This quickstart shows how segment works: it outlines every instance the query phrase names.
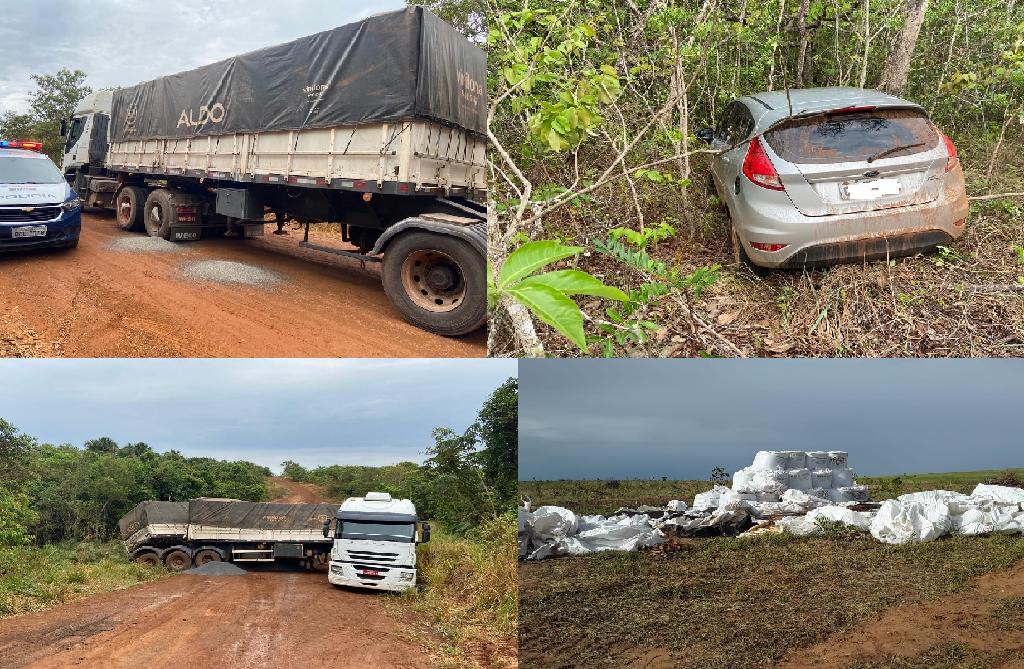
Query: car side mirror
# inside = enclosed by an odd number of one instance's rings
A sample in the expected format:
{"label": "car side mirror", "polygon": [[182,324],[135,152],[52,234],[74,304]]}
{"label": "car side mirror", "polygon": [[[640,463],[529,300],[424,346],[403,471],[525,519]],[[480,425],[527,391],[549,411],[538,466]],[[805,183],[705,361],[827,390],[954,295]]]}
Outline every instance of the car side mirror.
{"label": "car side mirror", "polygon": [[68,124],[66,119],[61,119],[60,124],[60,137],[67,137]]}
{"label": "car side mirror", "polygon": [[328,520],[324,522],[323,529],[323,535],[325,538],[329,538],[330,526],[331,521],[329,520]]}
{"label": "car side mirror", "polygon": [[708,127],[704,127],[699,129],[695,132],[695,136],[700,140],[707,144],[711,144],[714,138],[714,130]]}
{"label": "car side mirror", "polygon": [[431,529],[429,523],[423,523],[421,529],[421,543],[428,543],[430,540]]}

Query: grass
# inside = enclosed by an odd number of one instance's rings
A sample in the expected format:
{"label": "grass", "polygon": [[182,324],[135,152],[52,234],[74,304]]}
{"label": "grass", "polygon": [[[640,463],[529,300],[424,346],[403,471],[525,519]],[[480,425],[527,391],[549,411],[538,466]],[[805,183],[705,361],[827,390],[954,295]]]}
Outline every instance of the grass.
{"label": "grass", "polygon": [[43,610],[52,606],[72,601],[89,595],[116,590],[165,576],[168,572],[161,568],[150,567],[129,561],[120,542],[103,543],[67,543],[42,546],[0,547],[0,617]]}
{"label": "grass", "polygon": [[[434,525],[430,542],[423,547],[418,557],[419,587],[402,598],[430,622],[430,630],[424,630],[423,641],[430,644],[438,667],[444,669],[513,669],[516,665],[517,591],[516,518],[510,514],[482,526],[469,537],[455,536]],[[403,609],[396,609],[395,613],[401,616]],[[443,645],[436,646],[439,638]]]}
{"label": "grass", "polygon": [[[1024,558],[1024,536],[949,537],[933,543],[889,546],[855,533],[812,538],[767,535],[751,538],[683,540],[670,552],[608,553],[584,557],[566,557],[520,565],[520,665],[523,669],[640,666],[655,655],[665,662],[651,667],[758,669],[773,665],[790,652],[822,641],[893,606],[923,601],[962,590],[976,576],[1013,565]],[[521,481],[520,488],[536,504],[561,503],[581,512],[607,512],[622,504],[662,504],[669,498],[693,499],[689,491],[708,489],[708,481],[621,481],[615,488],[602,481]],[[975,668],[1013,666],[999,657],[937,640],[937,646],[913,658],[892,658],[857,669]],[[875,496],[937,488],[965,490],[1004,472],[966,472],[867,478]],[[993,614],[994,624],[1009,625],[1022,618],[1019,598],[1008,598]],[[577,491],[581,496],[578,505],[570,500]]]}

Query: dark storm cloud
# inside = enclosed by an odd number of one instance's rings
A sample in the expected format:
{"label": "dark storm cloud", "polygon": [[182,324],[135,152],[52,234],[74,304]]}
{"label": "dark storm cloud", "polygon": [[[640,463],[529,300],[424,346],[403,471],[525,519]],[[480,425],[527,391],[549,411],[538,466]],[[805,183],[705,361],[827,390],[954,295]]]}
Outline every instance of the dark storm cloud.
{"label": "dark storm cloud", "polygon": [[190,2],[140,2],[136,0],[91,0],[84,2],[68,0],[0,0],[0,113],[8,110],[25,111],[27,95],[34,87],[29,77],[33,73],[53,73],[63,67],[83,70],[88,74],[87,84],[95,89],[128,85],[208,64],[229,57],[325,30],[381,12],[401,8],[405,3],[400,0],[287,0],[202,0]]}
{"label": "dark storm cloud", "polygon": [[505,360],[0,360],[0,417],[43,442],[81,445],[87,440],[107,435],[120,443],[144,441],[158,451],[179,450],[187,455],[249,460],[277,469],[282,460],[291,459],[307,466],[334,464],[384,465],[404,461],[422,462],[434,427],[449,427],[460,432],[470,426],[487,396],[516,371],[516,361]]}
{"label": "dark storm cloud", "polygon": [[523,361],[520,366],[520,479],[669,477],[675,479],[705,479],[715,465],[731,471],[750,464],[757,449],[849,450],[851,465],[861,474],[956,471],[1024,466],[1024,440],[1020,424],[1024,413],[1024,360],[633,360],[563,361]]}

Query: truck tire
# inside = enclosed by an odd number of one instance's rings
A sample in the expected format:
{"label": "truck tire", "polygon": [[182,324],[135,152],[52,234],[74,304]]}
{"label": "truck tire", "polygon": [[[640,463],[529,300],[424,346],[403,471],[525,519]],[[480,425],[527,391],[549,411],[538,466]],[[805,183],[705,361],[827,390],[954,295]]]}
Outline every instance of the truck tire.
{"label": "truck tire", "polygon": [[135,186],[127,186],[118,191],[115,203],[115,212],[118,225],[123,231],[139,231],[143,229],[144,206],[146,201],[146,192],[143,188]]}
{"label": "truck tire", "polygon": [[392,303],[407,321],[423,329],[445,336],[455,336],[467,334],[481,328],[486,321],[486,298],[485,259],[467,241],[443,234],[420,231],[400,233],[387,247],[383,259],[382,278],[385,291]]}
{"label": "truck tire", "polygon": [[138,555],[135,557],[135,561],[142,564],[153,566],[160,564],[160,558],[155,552],[147,552]]}
{"label": "truck tire", "polygon": [[220,553],[212,549],[203,549],[195,553],[194,562],[197,567],[199,567],[211,562],[221,562],[222,560]]}
{"label": "truck tire", "polygon": [[192,565],[192,559],[186,551],[177,549],[168,552],[164,557],[164,565],[175,572],[180,572],[190,568]]}
{"label": "truck tire", "polygon": [[152,237],[169,238],[171,226],[174,220],[173,196],[170,190],[164,189],[156,189],[149,194],[145,201],[144,212],[144,223],[147,234]]}

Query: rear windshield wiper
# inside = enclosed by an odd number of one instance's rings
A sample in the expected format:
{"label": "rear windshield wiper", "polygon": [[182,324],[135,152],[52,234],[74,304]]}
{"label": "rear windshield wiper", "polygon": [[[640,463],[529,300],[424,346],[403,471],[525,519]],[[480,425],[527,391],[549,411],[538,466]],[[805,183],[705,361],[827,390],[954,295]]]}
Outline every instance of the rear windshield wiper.
{"label": "rear windshield wiper", "polygon": [[907,149],[921,147],[927,145],[923,142],[897,146],[881,151],[870,156],[866,160],[866,162],[870,163],[885,156],[895,152]]}

